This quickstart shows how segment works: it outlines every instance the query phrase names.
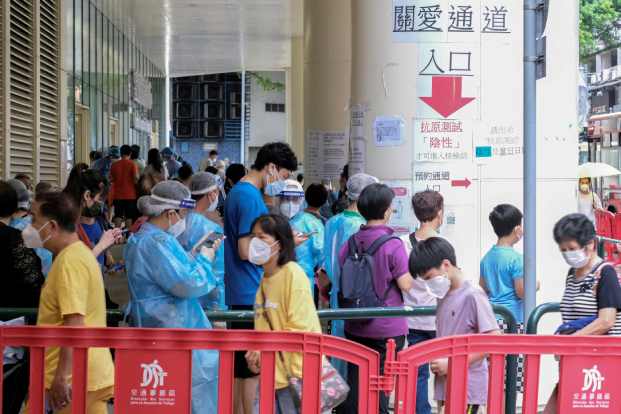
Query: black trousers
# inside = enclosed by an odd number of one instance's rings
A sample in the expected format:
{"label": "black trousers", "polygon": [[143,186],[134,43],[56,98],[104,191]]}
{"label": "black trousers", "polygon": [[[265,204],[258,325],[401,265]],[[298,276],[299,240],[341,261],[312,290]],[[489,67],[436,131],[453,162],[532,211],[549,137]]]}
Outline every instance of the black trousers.
{"label": "black trousers", "polygon": [[[404,348],[406,335],[389,338],[378,339],[368,338],[363,338],[352,335],[345,333],[346,338],[372,349],[378,352],[380,356],[380,374],[383,374],[383,369],[387,351],[386,346],[386,342],[390,339],[394,339],[397,352]],[[348,364],[347,377],[350,389],[347,399],[337,410],[338,413],[345,414],[354,414],[358,413],[358,367],[353,364]],[[389,395],[382,392],[380,393],[379,414],[389,414]]]}

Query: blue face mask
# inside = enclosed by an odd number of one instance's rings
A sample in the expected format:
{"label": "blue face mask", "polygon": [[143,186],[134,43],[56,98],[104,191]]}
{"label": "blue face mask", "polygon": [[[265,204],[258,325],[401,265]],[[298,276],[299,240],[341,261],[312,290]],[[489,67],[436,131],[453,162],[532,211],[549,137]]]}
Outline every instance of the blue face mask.
{"label": "blue face mask", "polygon": [[279,172],[275,169],[270,173],[268,173],[270,177],[275,178],[275,181],[266,184],[264,192],[266,196],[273,197],[277,197],[286,186],[285,180],[282,179],[278,173]]}
{"label": "blue face mask", "polygon": [[267,184],[265,190],[265,194],[270,197],[277,197],[282,191],[285,187],[285,185],[286,185],[284,180],[280,180]]}

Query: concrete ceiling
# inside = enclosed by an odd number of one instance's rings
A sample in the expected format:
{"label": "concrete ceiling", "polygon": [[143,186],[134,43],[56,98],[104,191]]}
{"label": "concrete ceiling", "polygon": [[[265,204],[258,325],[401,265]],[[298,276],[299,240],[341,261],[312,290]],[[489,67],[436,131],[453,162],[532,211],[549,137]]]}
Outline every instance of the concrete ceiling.
{"label": "concrete ceiling", "polygon": [[303,0],[96,0],[98,7],[135,40],[155,64],[164,69],[171,77],[248,70],[278,70],[290,66],[291,54],[291,38],[302,35],[303,25],[302,16]]}

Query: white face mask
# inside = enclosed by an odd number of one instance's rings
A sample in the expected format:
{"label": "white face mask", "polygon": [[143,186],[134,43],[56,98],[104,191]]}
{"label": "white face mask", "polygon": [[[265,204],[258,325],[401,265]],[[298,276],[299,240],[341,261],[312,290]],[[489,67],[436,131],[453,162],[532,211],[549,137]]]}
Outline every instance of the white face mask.
{"label": "white face mask", "polygon": [[580,184],[580,188],[581,192],[586,193],[588,193],[590,190],[590,186],[587,184]]}
{"label": "white face mask", "polygon": [[298,214],[301,208],[301,204],[288,201],[289,202],[284,202],[280,204],[280,210],[281,214],[290,219],[294,217],[294,216]]}
{"label": "white face mask", "polygon": [[170,216],[169,219],[169,227],[167,231],[170,234],[175,238],[180,236],[185,232],[186,228],[186,224],[185,219],[181,218],[178,222],[173,225],[170,225]]}
{"label": "white face mask", "polygon": [[38,248],[42,248],[45,242],[49,240],[51,236],[48,236],[45,240],[41,240],[40,231],[49,224],[49,220],[38,230],[30,224],[27,225],[22,232],[22,236],[24,243],[26,247],[31,249]]}
{"label": "white face mask", "polygon": [[210,205],[207,210],[208,212],[212,212],[216,210],[218,206],[218,200],[219,202],[217,195],[216,197],[212,203]]}
{"label": "white face mask", "polygon": [[254,237],[251,241],[249,247],[249,261],[257,266],[261,266],[267,263],[274,254],[277,254],[271,252],[272,247],[278,242],[276,242],[270,245],[264,241],[258,238]]}
{"label": "white face mask", "polygon": [[587,265],[590,259],[587,255],[584,249],[577,250],[561,252],[567,264],[574,269],[578,269],[583,267]]}
{"label": "white face mask", "polygon": [[448,276],[444,274],[425,281],[426,288],[428,293],[438,299],[444,298],[450,289],[451,282],[448,278]]}

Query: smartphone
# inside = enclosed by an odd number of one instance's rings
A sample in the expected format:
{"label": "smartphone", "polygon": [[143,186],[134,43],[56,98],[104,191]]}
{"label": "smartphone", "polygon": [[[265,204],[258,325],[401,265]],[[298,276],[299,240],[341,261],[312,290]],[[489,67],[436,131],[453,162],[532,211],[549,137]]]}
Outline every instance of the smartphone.
{"label": "smartphone", "polygon": [[108,272],[111,273],[115,273],[124,270],[125,267],[123,263],[115,263],[113,266],[109,267]]}
{"label": "smartphone", "polygon": [[194,254],[199,251],[202,246],[213,247],[216,241],[224,238],[224,234],[216,232],[212,232],[207,234],[198,241],[194,246],[191,251]]}
{"label": "smartphone", "polygon": [[224,233],[212,232],[207,239],[204,244],[207,247],[213,247],[216,242],[220,240],[224,239]]}
{"label": "smartphone", "polygon": [[308,238],[312,237],[314,235],[318,234],[318,231],[311,231],[313,232],[305,233],[299,233],[299,235],[303,237]]}

